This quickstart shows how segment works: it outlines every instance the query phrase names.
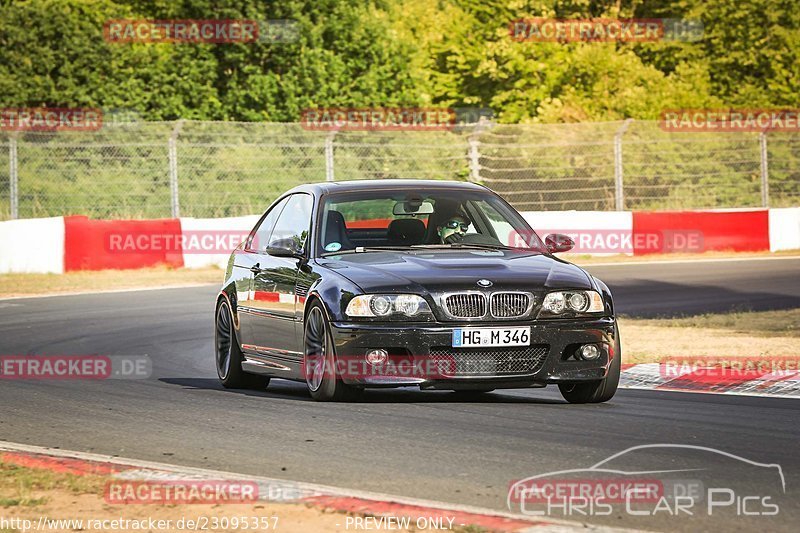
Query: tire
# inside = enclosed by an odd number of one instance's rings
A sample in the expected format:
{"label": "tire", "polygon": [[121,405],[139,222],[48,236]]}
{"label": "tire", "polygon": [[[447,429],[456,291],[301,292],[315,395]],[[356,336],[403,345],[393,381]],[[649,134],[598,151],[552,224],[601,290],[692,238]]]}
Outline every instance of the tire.
{"label": "tire", "polygon": [[243,356],[234,330],[231,309],[227,301],[223,300],[217,307],[215,322],[215,360],[218,377],[225,388],[238,389],[247,389],[264,390],[268,385],[271,378],[244,372],[241,366]]}
{"label": "tire", "polygon": [[615,324],[615,342],[614,357],[609,368],[608,374],[604,379],[594,382],[571,384],[559,384],[559,388],[562,395],[569,403],[577,404],[588,403],[602,403],[611,399],[615,394],[619,383],[621,367],[621,346],[618,327]]}
{"label": "tire", "polygon": [[317,401],[349,402],[357,401],[363,392],[363,389],[350,386],[343,382],[335,369],[336,356],[330,327],[320,303],[314,302],[306,316],[304,334],[304,358],[303,365],[307,386],[311,397]]}

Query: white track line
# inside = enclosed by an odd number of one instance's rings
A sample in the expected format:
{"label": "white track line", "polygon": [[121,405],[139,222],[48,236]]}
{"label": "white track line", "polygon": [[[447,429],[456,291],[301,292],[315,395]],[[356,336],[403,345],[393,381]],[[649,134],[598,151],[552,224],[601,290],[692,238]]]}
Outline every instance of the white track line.
{"label": "white track line", "polygon": [[698,394],[722,396],[730,397],[735,396],[757,397],[762,398],[800,399],[799,395],[773,394],[763,394],[748,392],[726,391],[694,390],[662,388],[642,386],[637,385],[635,386],[619,385],[619,390],[632,390],[649,391],[671,393]]}
{"label": "white track line", "polygon": [[574,263],[582,268],[588,268],[596,266],[618,266],[649,265],[682,264],[705,263],[733,262],[752,261],[766,261],[787,260],[791,259],[798,260],[800,256],[765,256],[751,257],[747,256],[738,258],[736,257],[716,258],[694,259],[640,261],[629,261],[588,263],[584,264]]}

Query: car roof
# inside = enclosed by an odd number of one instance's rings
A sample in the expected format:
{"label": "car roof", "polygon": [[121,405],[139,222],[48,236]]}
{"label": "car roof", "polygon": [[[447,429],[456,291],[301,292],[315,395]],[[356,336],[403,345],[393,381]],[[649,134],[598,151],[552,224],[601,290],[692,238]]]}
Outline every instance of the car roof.
{"label": "car roof", "polygon": [[446,180],[393,179],[364,179],[362,180],[350,180],[325,182],[305,184],[294,187],[290,192],[306,192],[318,195],[330,193],[354,191],[363,191],[387,189],[408,189],[412,190],[427,189],[438,189],[487,190],[483,186],[469,182]]}

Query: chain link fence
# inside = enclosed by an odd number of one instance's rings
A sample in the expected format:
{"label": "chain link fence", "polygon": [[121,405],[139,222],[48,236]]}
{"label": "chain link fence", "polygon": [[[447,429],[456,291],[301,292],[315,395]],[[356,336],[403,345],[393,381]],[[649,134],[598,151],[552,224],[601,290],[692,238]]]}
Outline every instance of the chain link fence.
{"label": "chain link fence", "polygon": [[351,131],[331,132],[306,130],[299,124],[204,122],[189,121],[112,123],[95,132],[7,132],[0,135],[0,219],[82,214],[97,218],[221,217],[260,213],[278,194],[300,183],[353,179],[394,178],[467,180],[484,184],[498,192],[520,210],[656,210],[800,205],[800,135],[792,133],[667,133],[656,122],[630,121],[541,125],[504,125],[482,124],[446,131]]}

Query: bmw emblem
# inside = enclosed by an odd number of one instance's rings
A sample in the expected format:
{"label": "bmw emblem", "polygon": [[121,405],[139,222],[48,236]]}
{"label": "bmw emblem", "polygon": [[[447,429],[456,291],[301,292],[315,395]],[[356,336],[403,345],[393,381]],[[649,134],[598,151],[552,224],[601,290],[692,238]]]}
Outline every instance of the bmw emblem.
{"label": "bmw emblem", "polygon": [[481,287],[487,288],[492,286],[494,284],[489,280],[485,279],[481,279],[477,281],[477,285]]}

